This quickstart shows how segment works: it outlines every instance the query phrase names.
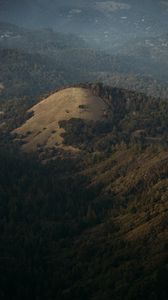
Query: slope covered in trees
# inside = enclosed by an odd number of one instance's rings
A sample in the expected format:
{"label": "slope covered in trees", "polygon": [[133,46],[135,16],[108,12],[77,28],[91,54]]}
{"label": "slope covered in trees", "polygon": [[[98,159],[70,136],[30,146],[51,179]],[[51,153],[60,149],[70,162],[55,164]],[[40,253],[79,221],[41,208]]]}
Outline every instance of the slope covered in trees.
{"label": "slope covered in trees", "polygon": [[80,154],[71,156],[66,153],[44,153],[42,158],[43,164],[39,161],[38,156],[25,154],[11,141],[11,145],[5,146],[1,138],[0,157],[1,164],[0,183],[1,204],[0,209],[0,225],[1,231],[0,246],[0,294],[2,299],[53,299],[68,300],[72,299],[99,300],[121,299],[128,300],[149,300],[153,299],[166,300],[168,296],[167,284],[168,268],[167,201],[168,197],[167,188],[168,179],[167,128],[167,114],[168,102],[132,92],[103,86],[102,84],[90,84],[86,86],[95,95],[103,98],[110,107],[111,114],[107,120],[95,124],[74,119],[59,124],[67,130],[64,136],[65,144],[81,148]]}

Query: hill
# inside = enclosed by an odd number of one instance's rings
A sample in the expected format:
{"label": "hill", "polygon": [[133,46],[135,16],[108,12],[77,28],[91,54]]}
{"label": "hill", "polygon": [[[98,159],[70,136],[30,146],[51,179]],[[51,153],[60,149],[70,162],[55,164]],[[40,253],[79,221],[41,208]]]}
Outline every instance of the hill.
{"label": "hill", "polygon": [[57,148],[58,146],[62,146],[62,141],[63,139],[61,135],[64,131],[59,125],[60,121],[65,121],[76,118],[76,119],[91,120],[95,121],[104,119],[104,112],[108,110],[108,107],[102,99],[93,95],[89,89],[77,87],[75,88],[70,88],[64,89],[53,94],[36,105],[29,110],[30,113],[33,113],[33,116],[29,119],[19,128],[14,131],[17,134],[22,137],[22,141],[27,143],[22,147],[27,150],[34,150],[38,148],[42,147],[43,149],[47,147],[53,148]]}
{"label": "hill", "polygon": [[[167,71],[166,62],[160,61],[157,64],[157,57],[155,67],[151,67],[150,58],[154,51],[144,60],[139,63],[139,59],[141,51],[137,52],[138,58],[137,60],[136,51],[130,50],[131,56],[123,50],[123,54],[113,55],[106,53],[102,51],[88,48],[87,44],[82,39],[73,35],[59,33],[48,29],[32,30],[18,27],[11,24],[0,22],[0,67],[1,71],[0,76],[0,86],[4,86],[0,90],[0,102],[1,120],[0,131],[4,130],[8,132],[13,129],[20,126],[26,118],[26,111],[35,104],[48,95],[55,89],[69,85],[79,84],[79,82],[88,82],[100,81],[119,88],[123,87],[132,90],[143,92],[146,94],[162,98],[167,98],[167,86],[166,82],[167,78]],[[160,73],[164,83],[155,80],[155,78],[160,78]],[[163,68],[166,72],[162,74]],[[159,40],[157,44],[159,47]]]}
{"label": "hill", "polygon": [[123,57],[113,56],[102,51],[88,48],[83,40],[71,34],[62,34],[48,29],[34,30],[29,30],[5,23],[0,22],[0,67],[1,71],[0,76],[0,83],[3,87],[0,94],[0,111],[4,112],[3,124],[5,123],[8,130],[19,126],[20,118],[25,115],[26,110],[39,101],[45,96],[49,95],[54,89],[82,82],[95,81],[99,78],[108,74],[113,74],[116,72],[125,74],[131,70],[130,62]]}
{"label": "hill", "polygon": [[[0,253],[1,262],[0,267],[0,293],[3,299],[53,299],[68,300],[72,299],[97,300],[142,300],[166,300],[168,296],[167,284],[168,268],[167,202],[168,196],[167,184],[168,178],[167,125],[168,102],[127,90],[104,86],[100,83],[83,85],[58,91],[33,107],[34,113],[18,130],[27,133],[30,124],[37,132],[45,124],[48,128],[50,138],[52,121],[55,129],[59,125],[64,132],[60,140],[61,146],[60,153],[44,151],[42,158],[20,150],[20,147],[11,143],[7,145],[0,141],[0,158],[1,162],[0,183],[1,202],[0,209],[1,222]],[[90,110],[83,112],[85,118],[79,119],[79,105],[90,105]],[[68,155],[64,147],[79,148],[78,154]],[[101,119],[104,106],[110,110],[109,118]],[[36,144],[36,137],[30,132],[31,138],[27,145],[32,141]],[[47,144],[47,137],[42,132],[40,134]],[[71,114],[77,118],[68,119],[67,115]],[[74,110],[66,113],[66,107]],[[45,160],[45,164],[41,164],[41,158]]]}
{"label": "hill", "polygon": [[158,143],[167,144],[167,133],[166,129],[168,125],[166,116],[167,110],[167,100],[159,100],[151,96],[146,96],[144,94],[117,88],[113,88],[99,84],[85,84],[74,88],[72,87],[58,91],[31,108],[28,112],[29,115],[33,114],[22,126],[14,131],[18,136],[18,140],[28,143],[22,147],[29,149],[35,149],[40,151],[46,147],[54,150],[63,143],[67,145],[88,150],[88,149],[104,151],[108,149],[112,149],[113,145],[119,142],[130,143],[131,141],[146,145],[153,143]]}

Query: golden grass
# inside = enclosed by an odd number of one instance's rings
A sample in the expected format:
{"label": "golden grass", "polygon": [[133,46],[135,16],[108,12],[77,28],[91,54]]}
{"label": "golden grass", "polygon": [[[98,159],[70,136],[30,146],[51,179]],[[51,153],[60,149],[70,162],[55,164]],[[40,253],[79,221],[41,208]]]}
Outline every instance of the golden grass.
{"label": "golden grass", "polygon": [[[23,146],[23,149],[27,151],[35,151],[40,144],[44,148],[62,147],[68,150],[76,150],[71,147],[65,147],[63,144],[63,139],[61,135],[65,130],[59,127],[59,121],[64,120],[69,120],[72,118],[78,118],[86,120],[93,120],[95,121],[103,118],[103,112],[106,108],[105,104],[100,98],[93,95],[89,89],[87,89],[76,87],[78,88],[69,88],[59,91],[45,99],[33,107],[29,110],[35,114],[31,118],[26,121],[22,126],[14,131],[14,132],[18,134],[18,138],[22,139],[26,142]],[[80,108],[79,105],[84,105],[84,108]]]}

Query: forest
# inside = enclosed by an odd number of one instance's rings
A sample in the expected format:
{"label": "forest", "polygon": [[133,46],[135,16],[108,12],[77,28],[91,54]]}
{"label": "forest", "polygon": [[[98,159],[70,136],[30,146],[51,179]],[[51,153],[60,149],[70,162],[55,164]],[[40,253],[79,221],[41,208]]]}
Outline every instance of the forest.
{"label": "forest", "polygon": [[0,209],[0,225],[1,231],[0,246],[0,291],[1,299],[91,299],[157,299],[166,300],[168,295],[167,282],[167,249],[167,179],[168,166],[167,143],[167,121],[168,103],[134,92],[113,88],[99,84],[87,84],[94,94],[101,95],[109,104],[111,108],[111,117],[103,122],[93,123],[85,123],[79,120],[71,120],[67,123],[59,124],[66,128],[65,143],[80,146],[82,153],[74,157],[66,155],[64,159],[58,154],[53,161],[51,152],[45,153],[38,159],[38,153],[33,155],[24,154],[11,138],[7,142],[1,138],[1,147],[0,158],[1,162],[0,185],[1,202]]}
{"label": "forest", "polygon": [[[154,45],[149,47],[143,37],[134,39],[134,43],[125,42],[117,54],[105,44],[100,49],[91,46],[88,40],[81,35],[77,36],[72,33],[59,32],[52,28],[27,29],[21,26],[0,22],[0,179],[0,299],[5,300],[73,300],[168,300],[168,294],[168,217],[168,131],[167,40],[166,33],[159,38],[155,36],[147,40]],[[68,87],[81,87],[90,91],[96,97],[105,103],[107,108],[100,120],[84,120],[78,117],[60,121],[59,125],[62,130],[63,145],[79,150],[73,153],[64,149],[39,146],[35,153],[25,153],[22,147],[24,140],[17,138],[13,130],[24,124],[34,114],[28,110],[49,96]],[[117,11],[115,17],[122,23],[125,19]],[[61,13],[65,16],[67,12],[61,5]],[[79,10],[67,13],[80,15]],[[85,110],[86,106],[81,104],[79,108]],[[6,7],[4,0],[0,8]],[[156,23],[155,30],[159,32]],[[162,21],[167,22],[166,16]]]}

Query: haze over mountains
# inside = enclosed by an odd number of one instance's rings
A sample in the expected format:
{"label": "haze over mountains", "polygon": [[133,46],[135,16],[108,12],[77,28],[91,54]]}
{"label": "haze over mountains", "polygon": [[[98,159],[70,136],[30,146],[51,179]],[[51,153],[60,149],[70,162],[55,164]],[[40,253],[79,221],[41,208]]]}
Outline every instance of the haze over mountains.
{"label": "haze over mountains", "polygon": [[42,0],[44,1],[23,1],[1,0],[0,19],[6,21],[27,27],[46,27],[53,28],[58,31],[74,33],[80,35],[93,44],[103,48],[121,45],[127,40],[129,40],[134,37],[155,36],[167,32],[168,22],[168,13],[166,1],[149,0],[147,1],[128,0],[118,1],[87,1],[79,0],[59,1],[58,0],[52,1]]}
{"label": "haze over mountains", "polygon": [[[3,90],[3,98],[11,94],[16,96],[21,95],[27,96],[31,91],[36,95],[40,93],[36,91],[51,91],[56,88],[68,84],[90,81],[102,81],[109,85],[111,82],[115,85],[140,91],[149,93],[158,96],[160,92],[164,97],[167,97],[166,89],[168,77],[167,42],[167,35],[163,35],[159,37],[144,39],[134,39],[130,42],[124,43],[124,45],[117,50],[112,50],[104,51],[97,48],[92,49],[88,42],[77,36],[70,34],[65,34],[49,29],[32,30],[1,22],[0,25],[0,48],[2,60],[0,61],[1,67],[1,75],[0,82],[7,88]],[[13,77],[13,83],[17,81],[17,88],[16,90],[9,78],[15,73]],[[34,89],[32,84],[28,84],[33,81],[38,85],[39,89]],[[127,78],[124,82],[123,86],[123,77]],[[9,67],[12,63],[13,68]],[[25,82],[25,75],[27,79]]]}

